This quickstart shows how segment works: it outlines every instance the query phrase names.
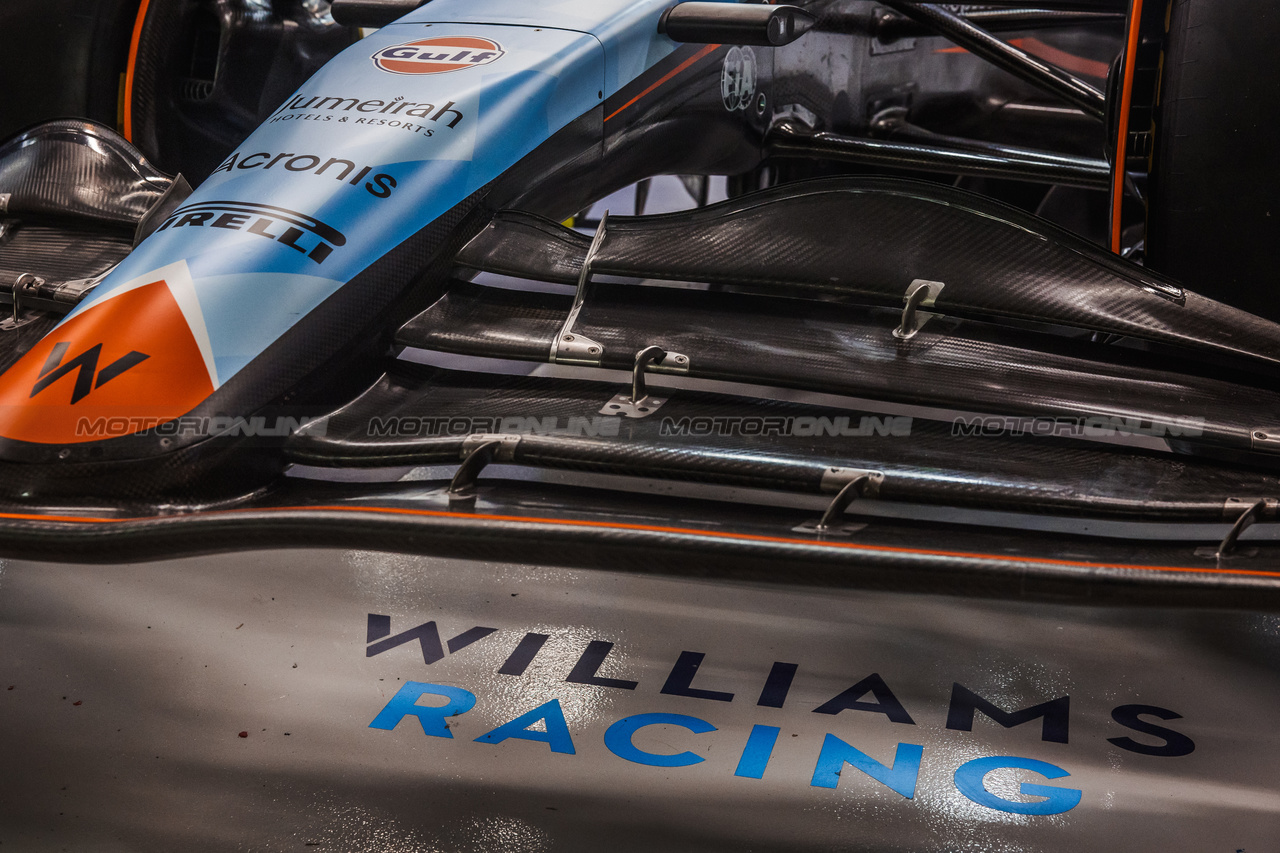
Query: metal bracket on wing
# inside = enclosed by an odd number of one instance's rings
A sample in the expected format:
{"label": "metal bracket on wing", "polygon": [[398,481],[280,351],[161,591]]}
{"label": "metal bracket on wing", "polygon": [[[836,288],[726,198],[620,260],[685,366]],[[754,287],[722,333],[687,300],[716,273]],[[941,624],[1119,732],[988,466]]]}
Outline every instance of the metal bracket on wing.
{"label": "metal bracket on wing", "polygon": [[495,442],[499,445],[495,450],[495,455],[491,461],[501,463],[515,462],[515,452],[522,438],[520,434],[486,434],[472,434],[464,438],[459,456],[464,459],[482,445]]}
{"label": "metal bracket on wing", "polygon": [[552,363],[599,366],[604,352],[603,346],[597,342],[574,332],[573,327],[584,303],[591,276],[593,261],[605,236],[609,212],[605,210],[592,242],[583,262],[572,307],[564,323],[552,342],[549,359]]}
{"label": "metal bracket on wing", "polygon": [[873,470],[835,467],[831,467],[824,470],[820,483],[820,489],[825,493],[840,492],[851,482],[859,480],[865,477],[866,483],[861,493],[862,497],[874,499],[878,497],[886,476],[882,472]]}
{"label": "metal bracket on wing", "polygon": [[917,279],[912,281],[904,296],[905,304],[900,325],[893,332],[894,337],[903,340],[908,340],[915,336],[929,319],[943,315],[918,309],[934,307],[937,299],[946,285],[940,282]]}
{"label": "metal bracket on wing", "polygon": [[612,415],[619,415],[630,418],[643,418],[652,414],[665,403],[667,398],[652,397],[648,393],[644,377],[645,372],[653,366],[662,365],[665,372],[678,373],[688,373],[689,359],[685,355],[668,351],[658,346],[650,346],[636,353],[632,376],[632,385],[630,393],[623,392],[616,395],[602,407],[599,414]]}
{"label": "metal bracket on wing", "polygon": [[12,314],[0,322],[0,330],[11,330],[27,324],[36,319],[35,315],[23,316],[23,303],[24,297],[35,297],[46,283],[44,279],[29,273],[23,273],[17,277],[9,288],[12,302]]}
{"label": "metal bracket on wing", "polygon": [[1239,549],[1239,537],[1256,522],[1266,519],[1275,519],[1280,513],[1280,500],[1272,498],[1230,498],[1225,503],[1223,509],[1223,517],[1228,520],[1234,519],[1233,526],[1223,539],[1216,547],[1212,546],[1197,548],[1195,554],[1200,557],[1221,560],[1237,557],[1251,556],[1257,553],[1257,549]]}
{"label": "metal bracket on wing", "polygon": [[1275,516],[1275,502],[1264,499],[1259,499],[1246,509],[1239,517],[1231,529],[1218,546],[1215,556],[1219,559],[1232,556],[1236,553],[1239,538],[1242,533],[1260,519],[1269,514]]}
{"label": "metal bracket on wing", "polygon": [[477,482],[479,474],[492,462],[512,462],[521,436],[484,434],[470,436],[464,439],[461,450],[462,464],[455,473],[447,491],[450,510],[474,508],[477,497]]}
{"label": "metal bracket on wing", "polygon": [[816,534],[820,537],[850,535],[864,529],[867,525],[858,523],[841,523],[848,508],[857,498],[876,498],[885,479],[883,472],[862,469],[828,468],[823,472],[820,487],[824,492],[836,491],[835,496],[820,520],[807,522],[794,528],[795,532]]}
{"label": "metal bracket on wing", "polygon": [[1267,453],[1280,453],[1280,427],[1259,427],[1251,431],[1251,448],[1256,451]]}
{"label": "metal bracket on wing", "polygon": [[0,305],[12,304],[12,314],[0,321],[0,330],[10,330],[27,324],[37,319],[40,312],[62,315],[69,313],[117,267],[113,265],[107,269],[88,278],[52,282],[30,273],[19,274],[10,285],[0,284]]}

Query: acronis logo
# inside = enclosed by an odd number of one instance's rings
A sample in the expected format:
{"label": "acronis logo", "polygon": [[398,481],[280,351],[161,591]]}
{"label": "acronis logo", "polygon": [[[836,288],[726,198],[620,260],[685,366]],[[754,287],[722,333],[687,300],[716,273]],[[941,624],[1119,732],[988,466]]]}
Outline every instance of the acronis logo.
{"label": "acronis logo", "polygon": [[506,53],[499,44],[487,38],[467,36],[448,36],[413,41],[381,49],[371,57],[373,62],[380,70],[395,74],[418,75],[448,73],[491,63],[501,58]]}
{"label": "acronis logo", "polygon": [[260,152],[246,154],[236,151],[215,170],[214,174],[260,169],[269,170],[280,164],[280,168],[287,172],[325,177],[338,181],[348,181],[351,186],[359,186],[363,180],[363,188],[376,198],[383,199],[388,198],[397,185],[396,178],[384,173],[378,173],[365,180],[374,169],[370,165],[357,169],[357,163],[352,160],[307,154]]}

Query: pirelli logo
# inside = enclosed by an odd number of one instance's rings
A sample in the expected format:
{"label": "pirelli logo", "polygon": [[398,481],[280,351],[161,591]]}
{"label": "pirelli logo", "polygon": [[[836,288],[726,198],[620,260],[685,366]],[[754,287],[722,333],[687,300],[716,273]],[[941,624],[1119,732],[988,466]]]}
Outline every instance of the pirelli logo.
{"label": "pirelli logo", "polygon": [[335,228],[311,216],[284,208],[260,203],[231,201],[211,201],[192,204],[179,208],[161,225],[158,231],[195,227],[241,231],[274,241],[304,255],[320,265],[332,254],[335,248],[346,244],[346,237]]}

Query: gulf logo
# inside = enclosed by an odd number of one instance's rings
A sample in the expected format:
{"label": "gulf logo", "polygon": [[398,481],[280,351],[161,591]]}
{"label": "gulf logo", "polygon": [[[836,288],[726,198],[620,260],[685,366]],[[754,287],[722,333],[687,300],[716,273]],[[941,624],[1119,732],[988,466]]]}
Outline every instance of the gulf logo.
{"label": "gulf logo", "polygon": [[492,63],[503,56],[505,52],[498,43],[485,38],[468,36],[448,36],[418,40],[385,48],[371,56],[375,64],[381,70],[396,74],[419,75],[445,73]]}

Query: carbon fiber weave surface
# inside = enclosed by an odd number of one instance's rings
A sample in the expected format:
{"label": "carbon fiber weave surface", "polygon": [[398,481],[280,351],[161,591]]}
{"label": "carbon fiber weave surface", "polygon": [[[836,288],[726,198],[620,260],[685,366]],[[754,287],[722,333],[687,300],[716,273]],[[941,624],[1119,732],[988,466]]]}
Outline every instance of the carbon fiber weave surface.
{"label": "carbon fiber weave surface", "polygon": [[0,214],[19,215],[65,216],[132,227],[153,207],[173,181],[145,160],[138,150],[112,131],[88,121],[67,120],[44,123],[0,146],[0,194],[9,196]]}
{"label": "carbon fiber weave surface", "polygon": [[[591,266],[594,274],[702,282],[764,290],[772,294],[845,300],[900,307],[908,287],[915,278],[945,283],[935,308],[943,314],[1070,326],[1236,356],[1273,366],[1280,364],[1280,325],[1183,290],[1168,280],[1108,254],[1079,237],[1029,214],[977,195],[939,185],[893,179],[859,177],[817,180],[775,188],[690,212],[649,217],[612,217]],[[513,216],[487,230],[461,257],[466,265],[547,280],[566,280],[573,252],[586,253],[581,234],[530,218],[513,227]],[[497,248],[512,229],[522,253]],[[531,237],[537,232],[557,235],[539,250]]]}
{"label": "carbon fiber weave surface", "polygon": [[525,276],[536,270],[534,277],[553,282],[574,283],[578,280],[584,258],[591,241],[589,237],[538,216],[516,211],[504,210],[497,213],[487,227],[462,249],[455,260],[461,266],[510,275]]}
{"label": "carbon fiber weave surface", "polygon": [[[1173,370],[1150,354],[1089,341],[1012,330],[970,321],[933,320],[908,342],[892,337],[900,313],[886,310],[692,290],[604,284],[593,287],[573,329],[603,346],[602,367],[630,369],[637,351],[654,344],[688,356],[691,377],[760,383],[1012,417],[1082,419],[1096,417],[1176,427],[1179,433],[1191,433],[1183,446],[1210,446],[1250,451],[1253,431],[1272,423],[1280,409],[1280,395],[1252,386]],[[546,361],[553,341],[571,307],[572,297],[498,289],[456,282],[441,300],[401,329],[397,342],[412,347],[471,355]]]}
{"label": "carbon fiber weave surface", "polygon": [[18,225],[8,238],[0,242],[0,282],[11,284],[22,274],[29,273],[45,279],[51,289],[68,280],[95,277],[105,272],[125,257],[132,249],[132,234],[115,229],[61,228],[38,225]]}
{"label": "carbon fiber weave surface", "polygon": [[[458,462],[467,436],[529,428],[513,451],[515,464],[818,493],[828,468],[874,469],[887,475],[878,496],[886,500],[1098,515],[1222,519],[1227,498],[1278,493],[1280,482],[1273,476],[1130,452],[1100,450],[1069,440],[953,435],[948,425],[918,421],[877,422],[853,412],[676,390],[655,414],[637,420],[596,415],[620,389],[610,384],[524,377],[498,377],[400,365],[354,402],[292,438],[287,448],[293,461],[319,466],[372,467]],[[794,428],[796,418],[827,418],[832,426],[809,436]]]}

